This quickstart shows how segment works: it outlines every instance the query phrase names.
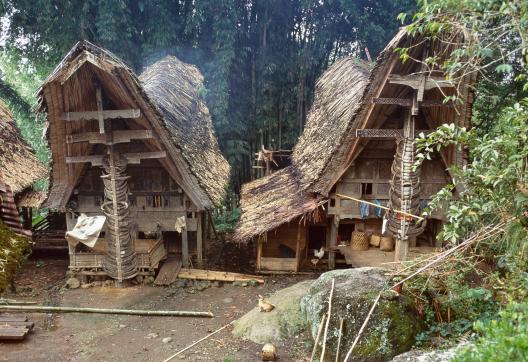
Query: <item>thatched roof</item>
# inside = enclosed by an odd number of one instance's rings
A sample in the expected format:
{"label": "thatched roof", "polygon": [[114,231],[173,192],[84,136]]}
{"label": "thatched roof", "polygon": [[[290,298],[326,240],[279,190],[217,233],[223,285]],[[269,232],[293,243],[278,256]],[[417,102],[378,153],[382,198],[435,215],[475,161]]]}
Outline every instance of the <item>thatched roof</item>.
{"label": "thatched roof", "polygon": [[[283,205],[291,205],[291,195],[310,194],[315,199],[323,199],[362,150],[367,141],[354,137],[355,129],[379,128],[397,106],[376,106],[371,100],[376,97],[409,98],[409,89],[401,85],[389,84],[388,79],[389,74],[410,74],[419,70],[420,63],[412,60],[402,62],[396,48],[409,47],[411,59],[422,59],[426,45],[431,52],[450,54],[445,44],[423,42],[421,38],[410,36],[403,27],[381,53],[369,74],[366,64],[354,58],[349,57],[336,61],[318,80],[316,85],[314,103],[308,115],[305,129],[294,149],[289,174],[294,176],[296,181],[290,181],[286,193],[273,174],[260,180],[255,181],[244,187],[241,197],[242,217],[235,233],[235,240],[243,241],[266,232],[299,215],[299,208],[292,208],[292,213],[270,223],[267,209],[260,206],[270,202],[278,209]],[[472,98],[469,85],[473,79],[468,79],[462,86],[460,95],[465,101],[464,105],[456,107],[428,108],[422,110],[435,123],[430,126],[435,127],[445,122],[454,122],[459,125],[468,127],[470,123]],[[462,155],[454,147],[447,151],[444,159],[452,163],[462,162]],[[437,90],[431,90],[428,99],[443,99],[444,95]],[[253,187],[257,182],[260,188]],[[451,48],[457,46],[453,41]]]}
{"label": "thatched roof", "polygon": [[156,105],[171,133],[173,142],[181,149],[184,157],[190,166],[191,171],[214,203],[219,204],[224,200],[227,184],[229,180],[230,166],[221,153],[213,127],[208,108],[199,93],[203,83],[203,76],[195,66],[182,62],[174,56],[168,56],[147,68],[139,77],[147,94]]}
{"label": "thatched roof", "polygon": [[319,201],[318,197],[312,194],[303,192],[299,184],[300,177],[292,166],[288,167],[264,177],[244,185],[241,192],[241,202],[240,206],[243,211],[234,239],[243,241],[277,227],[284,223],[288,222],[299,216],[315,210],[319,206]]}
{"label": "thatched roof", "polygon": [[36,181],[46,177],[48,172],[47,168],[37,159],[31,148],[23,139],[10,111],[5,104],[0,99],[0,172],[3,176],[3,182],[10,186],[12,190],[15,194],[30,186]]}
{"label": "thatched roof", "polygon": [[49,125],[47,134],[53,159],[52,179],[48,202],[49,207],[63,209],[83,170],[84,164],[67,165],[64,157],[90,154],[94,147],[86,143],[65,144],[65,135],[82,132],[94,127],[93,121],[64,122],[61,117],[64,112],[96,110],[95,83],[100,84],[111,109],[140,109],[141,117],[129,121],[130,129],[152,129],[156,140],[144,140],[145,148],[152,150],[162,149],[167,152],[168,157],[159,160],[162,164],[199,209],[211,208],[223,201],[229,177],[229,165],[220,153],[207,108],[199,93],[204,79],[196,67],[181,62],[174,57],[166,58],[148,68],[140,78],[128,67],[111,53],[88,42],[84,41],[76,44],[43,84],[39,93],[42,104],[40,109],[47,112]]}

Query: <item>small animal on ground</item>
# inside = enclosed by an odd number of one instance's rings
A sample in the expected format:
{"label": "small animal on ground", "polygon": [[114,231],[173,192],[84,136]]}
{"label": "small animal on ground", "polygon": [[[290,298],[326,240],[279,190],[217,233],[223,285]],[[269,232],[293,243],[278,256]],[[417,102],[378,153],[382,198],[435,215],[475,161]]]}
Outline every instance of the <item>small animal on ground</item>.
{"label": "small animal on ground", "polygon": [[262,312],[269,312],[271,311],[276,307],[264,298],[262,295],[258,295],[258,302],[259,310]]}
{"label": "small animal on ground", "polygon": [[321,246],[321,248],[319,250],[315,249],[313,251],[315,258],[312,258],[311,260],[312,265],[313,263],[313,268],[316,269],[318,262],[323,258],[325,253],[325,249],[324,246]]}

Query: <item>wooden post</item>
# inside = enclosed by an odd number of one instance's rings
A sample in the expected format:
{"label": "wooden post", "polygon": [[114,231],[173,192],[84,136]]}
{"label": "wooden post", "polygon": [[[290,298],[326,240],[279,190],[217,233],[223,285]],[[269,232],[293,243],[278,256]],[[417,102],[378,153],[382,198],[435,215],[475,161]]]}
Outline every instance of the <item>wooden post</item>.
{"label": "wooden post", "polygon": [[301,260],[300,252],[300,248],[301,228],[301,224],[299,221],[297,229],[296,244],[296,262],[295,271],[298,272],[300,268],[300,258]]}
{"label": "wooden post", "polygon": [[263,236],[258,236],[257,241],[257,248],[256,265],[257,271],[260,271],[261,269],[261,264],[262,248]]}
{"label": "wooden post", "polygon": [[339,217],[338,215],[334,215],[331,220],[330,231],[330,238],[328,242],[328,246],[329,250],[328,255],[328,268],[331,269],[335,269],[335,258],[336,260],[335,252],[336,251],[332,249],[337,245],[337,240],[339,221]]}
{"label": "wooden post", "polygon": [[395,262],[401,262],[406,260],[407,258],[409,246],[409,239],[407,238],[404,239],[396,238],[395,243]]}
{"label": "wooden post", "polygon": [[182,263],[183,267],[188,268],[189,266],[189,248],[188,239],[187,220],[187,216],[186,214],[185,221],[185,226],[183,230],[181,235],[182,237]]}
{"label": "wooden post", "polygon": [[198,267],[203,267],[203,249],[202,220],[202,212],[198,212],[197,215],[197,259]]}

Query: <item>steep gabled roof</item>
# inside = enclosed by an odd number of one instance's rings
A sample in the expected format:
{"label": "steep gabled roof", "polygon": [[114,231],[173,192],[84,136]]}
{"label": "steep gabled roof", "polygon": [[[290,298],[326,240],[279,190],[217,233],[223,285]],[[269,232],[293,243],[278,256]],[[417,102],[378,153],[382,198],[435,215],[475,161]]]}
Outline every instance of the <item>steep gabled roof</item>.
{"label": "steep gabled roof", "polygon": [[[425,50],[442,54],[449,54],[457,45],[457,41],[463,41],[462,35],[455,35],[450,45],[425,42],[422,38],[409,35],[403,27],[379,55],[371,71],[367,70],[368,66],[359,60],[351,57],[340,59],[330,66],[317,81],[313,106],[309,112],[305,129],[294,149],[289,174],[295,178],[295,182],[289,182],[288,187],[279,185],[280,179],[273,174],[248,184],[242,189],[241,200],[242,214],[234,238],[239,241],[244,241],[275,228],[285,222],[306,212],[303,208],[290,208],[291,213],[271,222],[266,214],[269,210],[258,205],[265,205],[269,200],[278,209],[283,205],[291,205],[293,195],[310,195],[314,203],[318,204],[320,199],[326,197],[332,188],[365,146],[366,141],[355,137],[355,129],[379,128],[388,117],[387,110],[394,110],[397,105],[381,107],[375,105],[372,100],[378,97],[399,98],[409,96],[409,89],[401,85],[388,84],[389,74],[410,74],[418,69]],[[472,98],[470,87],[475,78],[468,78],[460,85],[459,96],[465,101],[462,106],[424,109],[424,113],[432,121],[429,128],[434,128],[445,122],[454,122],[459,125],[469,127],[470,123]],[[450,164],[462,162],[463,154],[452,147],[443,154],[444,163]],[[402,62],[396,48],[409,48],[410,61]],[[445,95],[435,89],[427,96],[433,99],[443,100]]]}
{"label": "steep gabled roof", "polygon": [[12,190],[15,194],[30,186],[36,181],[46,177],[48,172],[47,168],[37,159],[30,146],[24,141],[20,132],[15,122],[12,114],[4,102],[0,100],[0,173],[3,177],[3,182],[10,186]]}
{"label": "steep gabled roof", "polygon": [[[47,112],[49,127],[47,133],[53,160],[51,186],[48,198],[48,207],[63,209],[83,169],[83,165],[66,165],[66,156],[89,154],[91,146],[87,144],[65,144],[66,127],[78,133],[86,130],[88,124],[84,121],[67,124],[62,118],[62,113],[70,111],[92,111],[97,109],[93,85],[96,81],[104,88],[106,95],[117,109],[140,109],[141,115],[135,122],[136,127],[147,127],[152,129],[168,157],[160,161],[196,205],[201,209],[210,208],[223,202],[229,178],[230,167],[220,152],[208,110],[199,93],[204,79],[196,67],[184,63],[173,57],[168,57],[149,67],[140,78],[113,54],[86,41],[82,41],[75,45],[46,80],[39,91],[40,110]],[[146,147],[154,147],[147,139]]]}

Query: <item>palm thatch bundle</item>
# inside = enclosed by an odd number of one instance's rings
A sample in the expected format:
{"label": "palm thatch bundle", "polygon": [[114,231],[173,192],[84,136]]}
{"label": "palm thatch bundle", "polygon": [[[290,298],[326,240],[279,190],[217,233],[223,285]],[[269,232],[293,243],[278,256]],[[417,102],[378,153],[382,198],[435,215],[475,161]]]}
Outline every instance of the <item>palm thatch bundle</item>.
{"label": "palm thatch bundle", "polygon": [[4,102],[0,101],[0,172],[3,177],[3,181],[10,186],[14,194],[18,193],[30,186],[36,181],[46,177],[48,170],[36,157],[31,148],[23,139],[12,114]]}

